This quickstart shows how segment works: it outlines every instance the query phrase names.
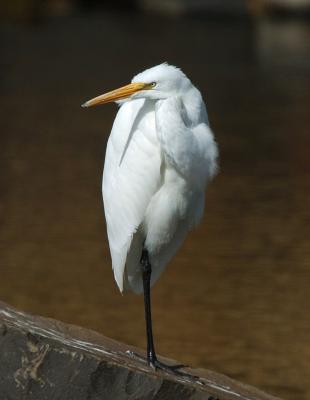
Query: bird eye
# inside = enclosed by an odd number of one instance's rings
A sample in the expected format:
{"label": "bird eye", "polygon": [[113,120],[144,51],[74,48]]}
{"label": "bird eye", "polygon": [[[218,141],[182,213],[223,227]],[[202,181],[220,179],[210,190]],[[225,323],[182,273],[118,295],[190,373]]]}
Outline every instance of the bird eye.
{"label": "bird eye", "polygon": [[151,82],[150,85],[151,87],[155,87],[156,86],[156,82]]}

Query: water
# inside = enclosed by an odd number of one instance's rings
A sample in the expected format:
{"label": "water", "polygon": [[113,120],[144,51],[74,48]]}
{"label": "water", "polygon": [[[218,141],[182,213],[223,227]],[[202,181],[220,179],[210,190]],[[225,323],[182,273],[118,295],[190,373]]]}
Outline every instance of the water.
{"label": "water", "polygon": [[161,19],[149,16],[88,15],[56,19],[33,27],[7,26],[1,28],[4,57],[2,61],[0,161],[1,172],[0,201],[1,299],[23,309],[97,330],[112,338],[141,347],[145,346],[142,298],[131,294],[120,296],[112,276],[101,201],[101,178],[105,145],[116,110],[113,105],[91,110],[82,110],[79,105],[93,96],[128,82],[132,75],[144,68],[166,60],[183,68],[202,91],[207,101],[210,119],[221,150],[221,172],[208,190],[205,216],[202,225],[193,232],[153,290],[155,339],[159,353],[189,364],[216,370],[287,399],[307,399],[310,393],[309,297],[310,263],[309,236],[310,217],[309,144],[310,28],[302,21],[269,21],[257,22],[193,19],[185,20]]}

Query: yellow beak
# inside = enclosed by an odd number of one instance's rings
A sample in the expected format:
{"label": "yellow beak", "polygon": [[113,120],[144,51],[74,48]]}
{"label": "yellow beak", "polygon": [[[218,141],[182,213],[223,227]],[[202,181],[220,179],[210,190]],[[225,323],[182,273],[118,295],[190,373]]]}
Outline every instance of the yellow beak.
{"label": "yellow beak", "polygon": [[138,91],[150,89],[153,87],[152,84],[142,83],[132,83],[122,87],[106,93],[96,97],[82,104],[82,107],[89,107],[97,105],[115,101],[127,98]]}

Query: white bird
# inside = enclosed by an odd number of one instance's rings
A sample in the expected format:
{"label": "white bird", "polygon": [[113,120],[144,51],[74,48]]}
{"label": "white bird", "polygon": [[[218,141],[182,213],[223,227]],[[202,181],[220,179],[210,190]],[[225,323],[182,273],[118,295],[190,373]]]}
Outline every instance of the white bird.
{"label": "white bird", "polygon": [[166,63],[150,68],[135,76],[130,84],[97,97],[84,103],[83,108],[114,101],[120,104],[107,145],[102,188],[108,237],[115,279],[120,290],[129,289],[136,293],[144,293],[144,297],[147,339],[147,362],[153,367],[175,372],[184,365],[168,366],[158,360],[153,341],[151,311],[150,286],[154,284],[169,261],[183,242],[189,230],[200,222],[204,209],[206,185],[216,173],[218,150],[208,120],[206,108],[200,92],[179,68]]}

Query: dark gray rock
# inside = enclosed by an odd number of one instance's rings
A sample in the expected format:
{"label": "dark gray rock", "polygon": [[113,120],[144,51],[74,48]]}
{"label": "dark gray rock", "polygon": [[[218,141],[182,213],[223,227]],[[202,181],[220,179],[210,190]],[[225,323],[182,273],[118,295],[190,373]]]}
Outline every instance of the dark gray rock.
{"label": "dark gray rock", "polygon": [[95,332],[75,326],[64,324],[55,320],[29,315],[0,302],[0,400],[137,400],[187,400],[277,400],[276,398],[247,385],[232,380],[222,375],[207,370],[187,370],[191,374],[200,376],[200,382],[192,382],[187,379],[158,371],[154,371],[143,362],[132,358],[126,351],[130,350],[143,355],[143,351],[135,349],[107,338]]}

